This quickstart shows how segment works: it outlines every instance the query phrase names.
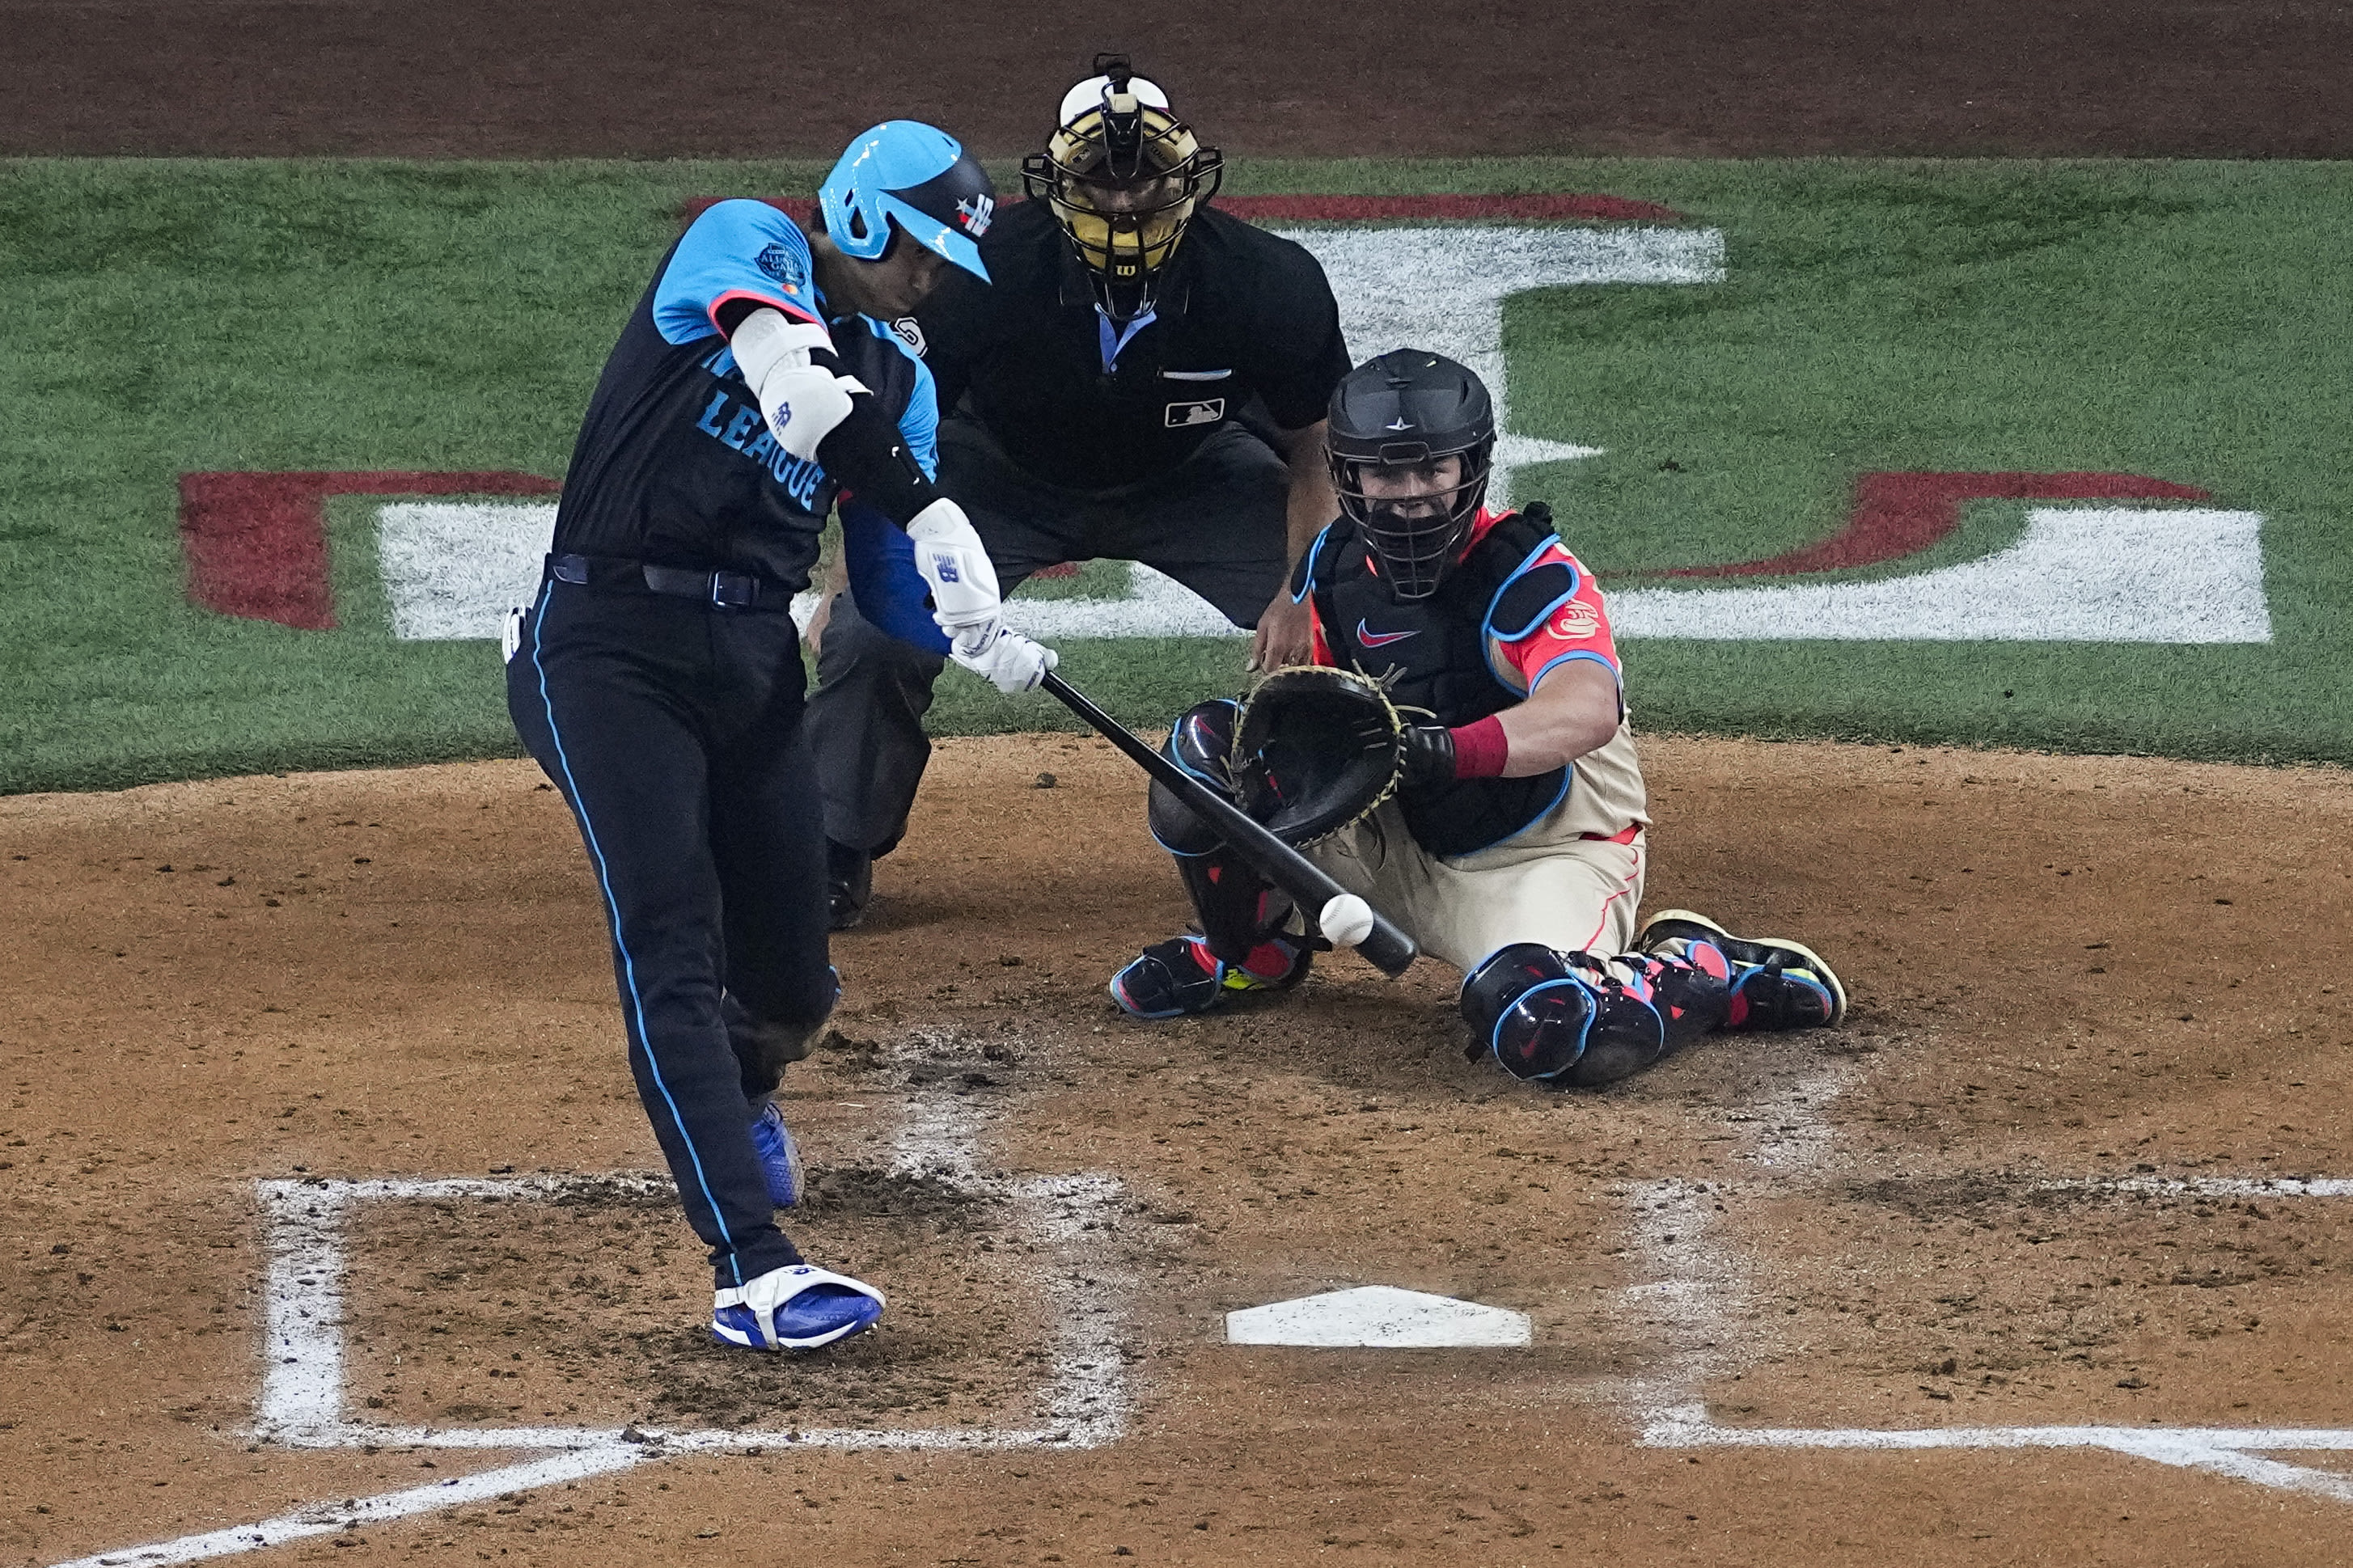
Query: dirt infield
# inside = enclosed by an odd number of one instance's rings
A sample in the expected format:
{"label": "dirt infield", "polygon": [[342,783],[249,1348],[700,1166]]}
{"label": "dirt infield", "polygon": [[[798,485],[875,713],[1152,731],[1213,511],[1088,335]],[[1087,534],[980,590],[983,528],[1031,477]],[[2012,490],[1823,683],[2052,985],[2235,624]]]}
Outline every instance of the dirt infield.
{"label": "dirt infield", "polygon": [[12,70],[0,103],[0,153],[543,156],[828,156],[863,126],[893,114],[929,117],[996,155],[1032,151],[1052,105],[1097,49],[1126,48],[1170,84],[1206,136],[1234,153],[1342,157],[1496,153],[2347,156],[2353,147],[2353,12],[2328,0],[2101,0],[2059,7],[2031,0],[1972,0],[1926,7],[1898,0],[1724,0],[1632,6],[1532,0],[1280,8],[1223,0],[1097,16],[1042,6],[818,5],[771,17],[735,7],[621,1],[318,5],[296,0],[0,0]]}
{"label": "dirt infield", "polygon": [[[798,1237],[892,1293],[882,1330],[829,1357],[797,1363],[722,1353],[699,1335],[702,1265],[664,1194],[590,1178],[659,1164],[622,1062],[598,910],[569,819],[527,763],[240,780],[0,802],[14,987],[0,1215],[14,1268],[1,1284],[0,1561],[43,1564],[325,1506],[304,1558],[721,1563],[753,1553],[849,1563],[1290,1562],[1314,1556],[1486,1564],[1643,1554],[1692,1562],[2315,1563],[2342,1560],[2344,1455],[2185,1453],[2173,1427],[2353,1426],[2352,1202],[2245,1183],[2353,1173],[2346,1100],[2352,792],[2340,774],[1930,751],[1649,741],[1660,818],[1651,897],[1803,934],[1840,963],[1857,1005],[1835,1037],[1715,1040],[1607,1095],[1544,1094],[1462,1059],[1445,972],[1424,964],[1398,984],[1343,960],[1282,1003],[1153,1028],[1124,1022],[1101,991],[1111,967],[1183,918],[1177,887],[1138,822],[1136,778],[1100,742],[1016,737],[948,743],[871,924],[837,943],[849,994],[836,1037],[788,1080],[788,1107],[821,1176]],[[1318,1351],[1226,1345],[1225,1310],[1366,1282],[1432,1290],[1527,1312],[1535,1337],[1517,1351]],[[510,1467],[528,1455],[430,1446],[433,1431],[628,1426],[706,1435],[397,1521],[370,1520],[356,1500]],[[2139,1447],[1830,1453],[1739,1445],[1739,1433],[2092,1425],[2147,1431]],[[366,1446],[307,1447],[290,1415],[313,1373]],[[284,1237],[332,1222],[343,1249],[339,1307],[324,1263]],[[346,1180],[459,1178],[484,1188],[385,1188],[336,1209]],[[918,1430],[932,1448],[839,1446]]]}

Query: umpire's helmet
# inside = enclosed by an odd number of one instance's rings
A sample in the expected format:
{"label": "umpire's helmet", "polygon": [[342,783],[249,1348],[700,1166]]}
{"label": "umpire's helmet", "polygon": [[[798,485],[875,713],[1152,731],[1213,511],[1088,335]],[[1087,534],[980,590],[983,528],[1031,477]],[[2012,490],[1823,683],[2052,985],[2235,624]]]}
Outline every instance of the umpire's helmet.
{"label": "umpire's helmet", "polygon": [[[1327,451],[1333,481],[1343,513],[1362,531],[1398,600],[1424,599],[1433,594],[1466,541],[1484,499],[1496,431],[1491,398],[1482,381],[1464,365],[1424,350],[1401,349],[1381,355],[1348,374],[1335,391],[1328,412]],[[1459,474],[1441,484],[1443,458],[1460,458]]]}
{"label": "umpire's helmet", "polygon": [[1047,201],[1094,284],[1098,301],[1113,320],[1127,321],[1152,310],[1159,275],[1174,255],[1195,211],[1214,195],[1221,180],[1222,160],[1217,149],[1201,147],[1191,128],[1175,117],[1159,85],[1134,74],[1126,56],[1101,55],[1095,59],[1095,73],[1064,96],[1047,151],[1023,160],[1024,186],[1031,199]]}
{"label": "umpire's helmet", "polygon": [[890,247],[892,228],[986,281],[989,279],[976,243],[994,219],[995,190],[987,175],[954,138],[930,125],[910,121],[891,121],[871,128],[850,143],[820,188],[818,202],[829,237],[844,254],[864,260],[880,260]]}

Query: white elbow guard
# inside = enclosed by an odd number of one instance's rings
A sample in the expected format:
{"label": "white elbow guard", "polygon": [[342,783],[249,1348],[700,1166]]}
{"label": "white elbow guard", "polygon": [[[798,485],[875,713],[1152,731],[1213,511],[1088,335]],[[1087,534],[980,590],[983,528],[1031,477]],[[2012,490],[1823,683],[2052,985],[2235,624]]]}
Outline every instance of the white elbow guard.
{"label": "white elbow guard", "polygon": [[805,461],[815,461],[818,445],[852,412],[852,395],[869,392],[855,377],[839,376],[812,360],[812,352],[832,350],[829,335],[817,324],[791,320],[773,309],[754,310],[737,328],[729,342],[737,363],[776,441],[789,455]]}
{"label": "white elbow guard", "polygon": [[944,497],[932,502],[907,523],[905,531],[914,543],[915,566],[932,593],[934,619],[960,656],[977,656],[997,639],[1002,603],[996,574],[978,534],[956,502]]}

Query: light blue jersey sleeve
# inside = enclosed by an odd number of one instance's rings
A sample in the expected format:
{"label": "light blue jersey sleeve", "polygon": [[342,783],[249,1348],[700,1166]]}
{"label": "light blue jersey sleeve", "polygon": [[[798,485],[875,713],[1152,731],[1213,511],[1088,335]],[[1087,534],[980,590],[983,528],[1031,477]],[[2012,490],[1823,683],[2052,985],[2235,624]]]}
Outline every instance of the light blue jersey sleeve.
{"label": "light blue jersey sleeve", "polygon": [[823,303],[815,286],[811,256],[806,237],[789,216],[761,202],[738,198],[717,203],[696,217],[671,254],[656,288],[652,310],[655,325],[666,342],[681,345],[721,334],[717,313],[727,303],[740,300],[774,308],[789,317],[823,326]]}

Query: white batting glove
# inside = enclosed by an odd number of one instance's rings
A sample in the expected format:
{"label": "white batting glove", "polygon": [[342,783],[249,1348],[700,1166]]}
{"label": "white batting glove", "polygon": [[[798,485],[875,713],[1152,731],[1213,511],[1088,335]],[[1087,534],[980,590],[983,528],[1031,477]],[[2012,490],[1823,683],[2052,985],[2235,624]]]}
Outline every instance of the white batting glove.
{"label": "white batting glove", "polygon": [[978,654],[970,656],[960,650],[954,653],[955,661],[990,680],[1004,694],[1018,694],[1037,689],[1046,673],[1058,666],[1057,652],[1009,629],[999,628],[993,641]]}
{"label": "white batting glove", "polygon": [[1002,630],[1002,603],[996,574],[980,539],[959,505],[944,497],[929,504],[905,526],[915,545],[915,563],[932,595],[935,623],[949,639],[955,656],[963,663],[990,656]]}

